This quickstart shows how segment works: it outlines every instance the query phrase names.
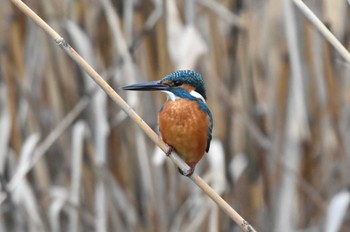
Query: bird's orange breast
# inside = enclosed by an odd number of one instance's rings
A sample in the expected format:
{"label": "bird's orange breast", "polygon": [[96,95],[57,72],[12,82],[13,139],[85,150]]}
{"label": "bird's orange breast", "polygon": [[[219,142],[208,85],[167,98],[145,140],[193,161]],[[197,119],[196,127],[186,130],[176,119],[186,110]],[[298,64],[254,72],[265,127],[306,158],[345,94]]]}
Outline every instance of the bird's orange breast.
{"label": "bird's orange breast", "polygon": [[175,150],[190,167],[194,167],[204,154],[208,140],[208,136],[209,118],[206,112],[202,111],[196,101],[181,98],[174,101],[168,99],[159,113],[158,118],[159,127],[162,138],[164,142],[173,147]]}

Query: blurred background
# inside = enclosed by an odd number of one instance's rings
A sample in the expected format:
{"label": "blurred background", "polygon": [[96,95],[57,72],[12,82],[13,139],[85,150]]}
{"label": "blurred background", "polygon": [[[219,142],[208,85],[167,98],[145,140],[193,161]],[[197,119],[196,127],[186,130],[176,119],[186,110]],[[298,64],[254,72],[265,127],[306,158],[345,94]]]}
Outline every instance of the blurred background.
{"label": "blurred background", "polygon": [[[192,69],[201,73],[207,85],[208,104],[212,111],[214,119],[213,139],[210,151],[198,164],[196,170],[224,199],[259,231],[322,231],[333,232],[350,230],[350,108],[350,64],[345,62],[291,1],[225,0],[86,0],[68,1],[33,0],[25,2],[51,26],[106,79],[111,86],[157,131],[157,113],[166,98],[160,93],[123,92],[119,88],[124,85],[144,81],[156,80],[177,69]],[[237,225],[188,179],[180,175],[174,165],[91,79],[88,75],[57,46],[54,41],[9,1],[0,1],[0,231],[204,231],[240,231]],[[346,0],[305,0],[306,4],[327,26],[349,51],[350,45],[350,6]]]}

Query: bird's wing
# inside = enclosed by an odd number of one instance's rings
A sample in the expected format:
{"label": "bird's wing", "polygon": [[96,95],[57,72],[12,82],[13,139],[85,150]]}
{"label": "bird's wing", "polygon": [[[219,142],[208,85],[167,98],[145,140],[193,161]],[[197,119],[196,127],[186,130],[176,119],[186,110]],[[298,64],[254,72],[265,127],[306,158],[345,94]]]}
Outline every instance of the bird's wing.
{"label": "bird's wing", "polygon": [[207,108],[207,112],[209,120],[208,136],[207,143],[206,152],[208,152],[210,148],[210,144],[212,139],[212,134],[213,124],[213,120],[211,112],[209,109],[210,108]]}

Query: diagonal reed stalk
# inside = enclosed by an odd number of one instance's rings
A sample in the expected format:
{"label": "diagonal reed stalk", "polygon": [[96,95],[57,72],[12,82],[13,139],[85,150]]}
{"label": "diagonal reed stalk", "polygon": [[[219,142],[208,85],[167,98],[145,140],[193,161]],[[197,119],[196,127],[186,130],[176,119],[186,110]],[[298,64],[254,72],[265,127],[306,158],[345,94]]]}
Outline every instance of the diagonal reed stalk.
{"label": "diagonal reed stalk", "polygon": [[334,35],[322,22],[305,4],[305,3],[300,0],[293,0],[293,2],[305,16],[315,27],[322,35],[326,39],[327,39],[330,44],[336,49],[341,56],[346,62],[350,63],[350,53]]}
{"label": "diagonal reed stalk", "polygon": [[[11,2],[17,6],[23,13],[29,17],[40,27],[52,37],[57,44],[77,63],[79,64],[82,69],[86,71],[101,88],[110,96],[112,100],[122,108],[127,114],[148,136],[151,140],[165,152],[168,151],[168,146],[161,139],[143,120],[110,86],[65,40],[32,10],[20,0],[11,0]],[[249,232],[253,232],[256,230],[243,218],[222,198],[199,176],[194,172],[190,179],[205,192],[228,216],[240,226],[243,231]],[[189,167],[175,154],[170,154],[169,158],[182,170],[186,171]],[[22,175],[25,176],[26,173]]]}

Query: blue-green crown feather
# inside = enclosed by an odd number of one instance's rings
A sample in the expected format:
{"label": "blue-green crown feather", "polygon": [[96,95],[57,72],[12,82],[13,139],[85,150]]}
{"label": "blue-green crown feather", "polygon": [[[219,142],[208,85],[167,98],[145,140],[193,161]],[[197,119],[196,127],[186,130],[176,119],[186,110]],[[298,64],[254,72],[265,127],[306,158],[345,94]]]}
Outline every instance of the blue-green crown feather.
{"label": "blue-green crown feather", "polygon": [[160,82],[168,81],[175,82],[173,81],[178,81],[182,83],[183,84],[188,84],[194,87],[196,92],[202,95],[205,100],[207,99],[205,85],[202,76],[198,73],[194,71],[190,70],[178,70],[165,76]]}

